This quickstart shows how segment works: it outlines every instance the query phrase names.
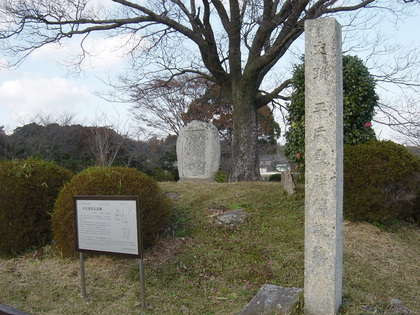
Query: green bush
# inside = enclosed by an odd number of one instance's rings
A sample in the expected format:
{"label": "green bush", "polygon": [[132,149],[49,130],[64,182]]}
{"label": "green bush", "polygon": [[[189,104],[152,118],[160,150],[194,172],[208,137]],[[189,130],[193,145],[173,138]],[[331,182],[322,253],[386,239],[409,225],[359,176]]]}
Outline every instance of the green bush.
{"label": "green bush", "polygon": [[162,182],[175,181],[174,178],[173,174],[167,171],[157,171],[153,173],[152,172],[151,177],[154,179],[158,182]]}
{"label": "green bush", "polygon": [[[343,140],[345,144],[353,145],[377,139],[371,124],[379,99],[375,91],[375,80],[361,59],[356,56],[343,55]],[[305,160],[305,65],[302,63],[295,66],[293,73],[293,90],[290,103],[287,105],[288,113],[287,122],[289,127],[285,134],[286,139],[285,152],[287,158],[299,170],[303,173]]]}
{"label": "green bush", "polygon": [[282,182],[281,181],[281,174],[273,174],[269,176],[268,181]]}
{"label": "green bush", "polygon": [[216,174],[215,179],[216,182],[221,183],[226,183],[227,181],[226,175],[224,171],[219,169]]}
{"label": "green bush", "polygon": [[52,226],[55,249],[63,256],[72,256],[76,254],[75,247],[75,231],[73,195],[139,195],[142,214],[142,225],[143,245],[146,247],[151,245],[157,233],[167,224],[170,213],[170,204],[169,199],[164,196],[156,182],[150,177],[135,169],[123,167],[110,167],[104,168],[94,167],[86,170],[75,176],[60,192],[56,202],[52,216]]}
{"label": "green bush", "polygon": [[59,191],[72,176],[71,172],[57,166],[52,163],[33,159],[0,162],[0,185],[1,189],[0,200],[0,256],[7,256],[20,254],[34,247],[43,246],[51,241],[51,237],[50,214]]}
{"label": "green bush", "polygon": [[372,141],[352,146],[346,145],[344,151],[344,217],[351,220],[385,223],[398,219],[409,220],[418,219],[419,211],[420,159],[409,152],[402,146],[390,141]]}

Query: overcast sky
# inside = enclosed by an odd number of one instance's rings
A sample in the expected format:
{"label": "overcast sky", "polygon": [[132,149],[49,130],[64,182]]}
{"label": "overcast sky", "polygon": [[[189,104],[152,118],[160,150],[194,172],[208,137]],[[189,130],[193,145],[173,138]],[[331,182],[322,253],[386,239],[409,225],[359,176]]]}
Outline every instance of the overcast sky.
{"label": "overcast sky", "polygon": [[[31,122],[36,115],[51,116],[55,119],[59,119],[62,115],[70,115],[75,117],[74,123],[80,123],[86,125],[94,124],[103,115],[117,119],[117,125],[130,120],[129,104],[121,104],[108,102],[95,95],[108,87],[99,79],[122,70],[123,52],[114,49],[119,46],[118,39],[97,39],[90,42],[94,57],[88,58],[83,64],[84,74],[79,76],[68,76],[67,68],[63,64],[77,49],[78,42],[74,41],[60,48],[49,46],[41,48],[27,58],[27,60],[16,70],[0,69],[0,126],[4,126],[7,132],[12,132],[15,128]],[[407,18],[400,22],[398,28],[387,20],[377,26],[402,45],[420,48],[420,21],[419,14],[413,14],[412,18]],[[382,131],[374,124],[381,139],[393,137],[386,131]],[[377,90],[380,95],[383,91]]]}
{"label": "overcast sky", "polygon": [[38,115],[45,117],[52,115],[52,119],[59,119],[63,114],[75,116],[75,123],[87,124],[93,124],[98,116],[105,114],[112,116],[120,115],[122,119],[128,120],[127,112],[129,105],[108,102],[95,95],[108,88],[101,80],[106,78],[108,73],[121,66],[123,53],[114,49],[117,45],[116,39],[104,39],[100,40],[92,40],[93,56],[84,61],[82,74],[76,75],[65,66],[69,59],[78,49],[76,41],[61,47],[47,46],[41,48],[28,57],[23,64],[16,69],[0,69],[0,125],[4,125],[6,130],[10,132],[17,127],[30,122]]}

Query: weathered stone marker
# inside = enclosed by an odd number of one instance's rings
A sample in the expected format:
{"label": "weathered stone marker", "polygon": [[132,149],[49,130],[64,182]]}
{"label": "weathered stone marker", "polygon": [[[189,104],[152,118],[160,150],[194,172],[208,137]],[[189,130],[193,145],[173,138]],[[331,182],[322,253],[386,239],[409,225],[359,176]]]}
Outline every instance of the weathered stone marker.
{"label": "weathered stone marker", "polygon": [[327,315],[336,313],[341,303],[342,293],[342,221],[343,179],[343,119],[341,27],[333,17],[324,19],[310,20],[305,22],[305,152],[305,267],[304,294],[305,314]]}
{"label": "weathered stone marker", "polygon": [[218,131],[214,125],[199,121],[193,121],[181,129],[177,141],[177,145],[176,149],[180,182],[191,181],[214,181],[215,176],[219,168],[220,162],[220,141]]}

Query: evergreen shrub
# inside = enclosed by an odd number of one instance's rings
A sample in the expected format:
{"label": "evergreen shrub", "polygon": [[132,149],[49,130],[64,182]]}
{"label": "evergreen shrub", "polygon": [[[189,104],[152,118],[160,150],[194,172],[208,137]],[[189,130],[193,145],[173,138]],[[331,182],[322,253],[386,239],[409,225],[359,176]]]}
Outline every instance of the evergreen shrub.
{"label": "evergreen shrub", "polygon": [[151,177],[154,179],[158,182],[171,182],[175,181],[174,178],[173,174],[167,171],[157,171],[153,173],[152,172]]}
{"label": "evergreen shrub", "polygon": [[[361,59],[356,56],[343,55],[343,137],[344,144],[348,144],[353,145],[373,140],[377,140],[371,122],[375,113],[375,109],[378,105],[378,96],[375,91],[375,80]],[[288,113],[287,121],[288,125],[288,129],[285,134],[286,139],[285,152],[286,156],[290,162],[294,164],[297,169],[303,172],[305,163],[305,65],[302,63],[295,66],[293,73],[292,83],[294,89],[291,96],[291,102],[287,105]]]}
{"label": "evergreen shrub", "polygon": [[227,177],[224,171],[220,169],[219,169],[216,174],[215,179],[216,182],[219,183],[226,183],[227,181]]}
{"label": "evergreen shrub", "polygon": [[273,174],[269,176],[268,181],[282,182],[281,181],[281,174]]}
{"label": "evergreen shrub", "polygon": [[6,161],[0,163],[0,185],[1,189],[0,200],[0,256],[4,257],[23,253],[35,247],[39,247],[48,244],[51,240],[51,235],[50,214],[54,206],[54,203],[60,190],[71,177],[72,173],[50,162],[33,159],[28,159],[24,160]]}
{"label": "evergreen shrub", "polygon": [[420,159],[412,154],[404,147],[391,141],[372,141],[352,146],[346,145],[344,151],[344,218],[356,221],[364,221],[383,224],[397,220],[418,220],[419,214]]}
{"label": "evergreen shrub", "polygon": [[108,167],[102,168],[96,167],[92,167],[76,175],[60,192],[56,202],[52,216],[52,226],[55,249],[63,256],[72,256],[76,255],[75,246],[75,227],[73,195],[139,195],[140,208],[142,213],[142,227],[143,245],[146,247],[151,245],[156,235],[168,222],[170,214],[170,202],[168,198],[164,196],[155,180],[136,169],[124,167]]}

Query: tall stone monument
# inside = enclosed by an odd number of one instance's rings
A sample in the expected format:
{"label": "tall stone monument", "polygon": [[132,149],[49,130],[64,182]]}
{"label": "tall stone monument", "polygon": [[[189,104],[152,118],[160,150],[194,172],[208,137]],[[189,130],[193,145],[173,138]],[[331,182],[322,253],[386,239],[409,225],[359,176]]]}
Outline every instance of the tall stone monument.
{"label": "tall stone monument", "polygon": [[215,176],[219,168],[220,162],[220,142],[218,130],[214,125],[199,121],[193,121],[181,129],[177,141],[177,145],[176,149],[177,153],[178,169],[180,180],[180,182],[193,181],[214,181]]}
{"label": "tall stone monument", "polygon": [[343,189],[343,105],[341,27],[333,17],[324,19],[310,20],[305,22],[305,138],[305,269],[304,294],[305,314],[317,314],[327,315],[336,313],[341,303],[342,293],[342,233]]}

